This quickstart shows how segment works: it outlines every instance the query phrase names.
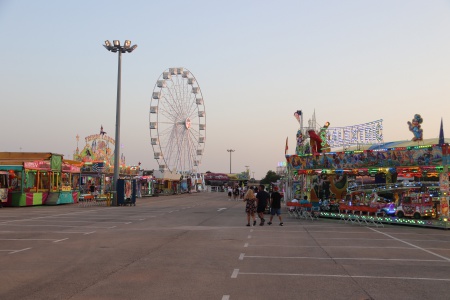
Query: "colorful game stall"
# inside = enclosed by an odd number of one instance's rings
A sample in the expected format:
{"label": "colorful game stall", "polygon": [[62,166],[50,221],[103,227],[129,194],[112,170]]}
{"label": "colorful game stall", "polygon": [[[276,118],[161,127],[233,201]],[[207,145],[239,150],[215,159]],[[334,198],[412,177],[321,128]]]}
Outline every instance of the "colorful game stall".
{"label": "colorful game stall", "polygon": [[0,152],[0,170],[9,172],[9,186],[8,199],[4,206],[14,206],[51,205],[70,203],[76,203],[79,195],[77,188],[77,184],[80,172],[80,166],[73,162],[63,160],[63,155],[52,153],[18,152]]}

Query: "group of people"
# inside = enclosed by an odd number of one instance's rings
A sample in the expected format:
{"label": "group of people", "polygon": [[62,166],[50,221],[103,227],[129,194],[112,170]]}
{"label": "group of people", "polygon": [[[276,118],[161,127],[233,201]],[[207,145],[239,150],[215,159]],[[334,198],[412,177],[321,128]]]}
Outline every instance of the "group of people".
{"label": "group of people", "polygon": [[269,203],[270,211],[270,221],[266,224],[271,225],[274,216],[277,215],[280,221],[279,225],[283,226],[281,214],[281,199],[282,197],[278,190],[275,186],[273,191],[269,196],[269,193],[265,191],[264,185],[260,185],[256,193],[254,189],[250,189],[245,193],[243,201],[246,203],[245,211],[247,215],[247,226],[251,226],[251,218],[253,221],[253,227],[257,223],[255,214],[259,215],[260,221],[260,226],[264,226],[265,222],[264,214],[267,206]]}
{"label": "group of people", "polygon": [[238,186],[234,187],[229,186],[227,189],[227,194],[230,201],[233,196],[233,199],[237,201],[240,197],[241,199],[243,195],[242,188]]}

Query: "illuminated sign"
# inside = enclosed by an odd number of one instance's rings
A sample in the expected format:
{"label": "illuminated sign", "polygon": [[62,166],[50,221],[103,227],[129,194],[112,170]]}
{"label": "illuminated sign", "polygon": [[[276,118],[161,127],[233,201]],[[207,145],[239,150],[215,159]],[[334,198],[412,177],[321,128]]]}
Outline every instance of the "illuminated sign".
{"label": "illuminated sign", "polygon": [[100,134],[94,134],[96,135],[91,135],[85,138],[86,143],[89,143],[90,141],[97,140],[104,140],[114,145],[115,144],[115,140],[108,136]]}

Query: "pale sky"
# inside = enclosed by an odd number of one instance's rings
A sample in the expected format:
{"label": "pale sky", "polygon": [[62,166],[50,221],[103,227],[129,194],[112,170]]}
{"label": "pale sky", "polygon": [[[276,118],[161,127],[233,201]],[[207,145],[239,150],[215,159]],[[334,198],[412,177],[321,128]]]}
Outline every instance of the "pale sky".
{"label": "pale sky", "polygon": [[145,169],[158,169],[150,143],[149,116],[150,99],[156,81],[162,72],[171,67],[185,67],[194,74],[202,90],[206,109],[206,145],[199,172],[210,171],[228,173],[230,163],[228,149],[234,149],[232,156],[232,173],[243,172],[248,165],[258,180],[269,170],[275,170],[278,162],[284,161],[285,139],[289,136],[289,154],[294,152],[296,132],[299,126],[292,113],[301,109],[308,120],[315,110],[318,123],[330,122],[331,126],[342,127],[383,119],[385,142],[412,139],[407,123],[417,112],[423,119],[424,138],[437,138],[442,116],[446,135],[450,137],[450,36],[450,1],[397,0],[251,1],[119,1],[1,0],[0,5],[0,35],[3,41],[0,58],[1,151],[51,152],[63,154],[70,160],[77,146],[76,135],[80,136],[79,148],[84,147],[84,137],[99,133],[100,125],[114,139],[117,83],[117,54],[109,53],[102,45],[105,40],[130,40],[139,47],[131,54],[124,54],[122,60],[121,147],[128,165],[135,165],[140,161]]}

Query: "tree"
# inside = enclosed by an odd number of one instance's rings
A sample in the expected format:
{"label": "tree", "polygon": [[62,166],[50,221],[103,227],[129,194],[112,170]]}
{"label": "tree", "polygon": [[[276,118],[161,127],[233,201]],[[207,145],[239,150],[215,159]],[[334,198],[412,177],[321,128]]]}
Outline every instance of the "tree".
{"label": "tree", "polygon": [[274,172],[275,171],[269,170],[266,175],[260,182],[262,184],[268,184],[276,182],[282,177],[278,175]]}

